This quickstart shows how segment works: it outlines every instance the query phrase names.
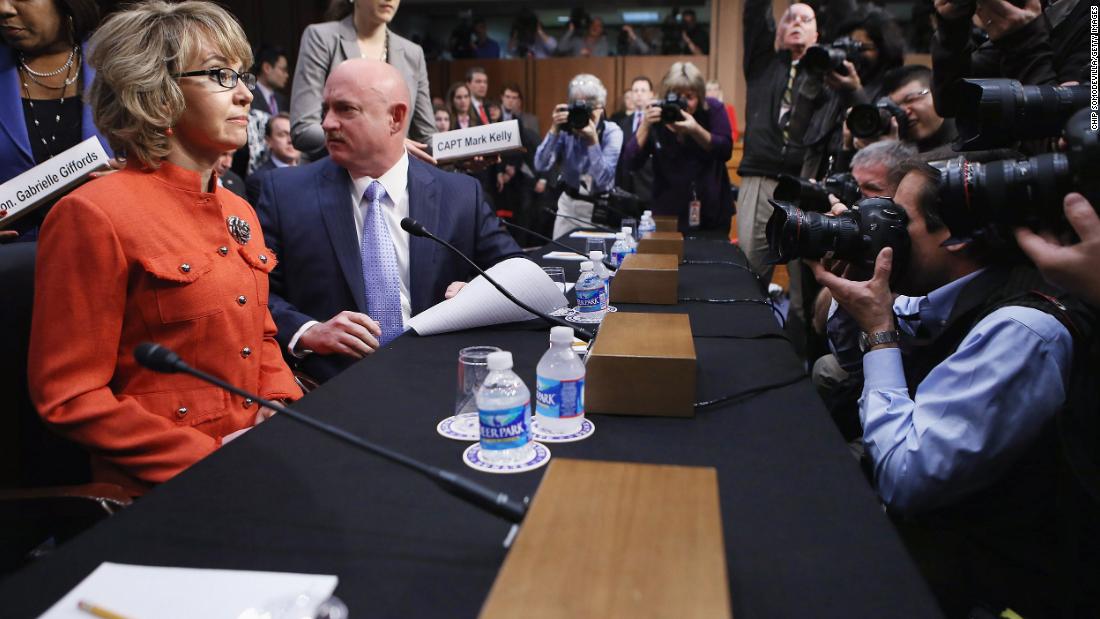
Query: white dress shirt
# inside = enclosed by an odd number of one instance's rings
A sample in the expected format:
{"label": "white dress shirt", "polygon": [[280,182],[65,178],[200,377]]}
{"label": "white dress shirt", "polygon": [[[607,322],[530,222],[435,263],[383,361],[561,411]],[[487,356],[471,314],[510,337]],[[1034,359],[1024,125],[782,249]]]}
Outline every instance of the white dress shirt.
{"label": "white dress shirt", "polygon": [[[351,177],[351,189],[349,193],[349,203],[355,224],[357,238],[361,245],[364,220],[370,205],[363,197],[367,188],[374,179],[382,184],[386,195],[380,200],[388,231],[394,246],[400,279],[400,298],[403,323],[407,324],[411,316],[410,275],[410,235],[400,227],[401,220],[409,215],[408,173],[409,163],[407,150],[392,167],[377,179],[367,176],[357,178]],[[303,324],[288,344],[288,348],[291,354],[300,358],[309,352],[295,350],[299,338],[319,321],[309,321]]]}

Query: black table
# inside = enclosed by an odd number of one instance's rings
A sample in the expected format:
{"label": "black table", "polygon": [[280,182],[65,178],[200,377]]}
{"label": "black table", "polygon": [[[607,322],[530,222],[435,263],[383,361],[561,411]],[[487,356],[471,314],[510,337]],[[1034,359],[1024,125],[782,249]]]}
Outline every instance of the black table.
{"label": "black table", "polygon": [[[57,551],[0,583],[4,617],[32,617],[45,610],[103,561],[172,566],[332,573],[341,577],[337,592],[356,617],[476,617],[506,552],[501,543],[510,525],[438,490],[431,482],[277,416]],[[718,479],[734,617],[939,617],[935,602],[826,413],[768,307],[759,304],[685,302],[673,308],[622,305],[621,311],[678,311],[690,314],[699,363],[698,400],[737,394],[751,395],[699,410],[694,419],[594,416],[596,435],[580,443],[551,445],[554,456],[716,467]],[[517,371],[532,386],[535,364],[548,345],[547,325],[533,322],[430,337],[403,336],[379,353],[359,363],[301,401],[298,409],[436,465],[465,473],[517,496],[533,495],[544,470],[505,477],[472,472],[459,462],[465,445],[437,436],[434,425],[453,408],[456,352],[464,346],[486,344],[513,351]],[[681,267],[681,296],[720,299],[761,298],[759,286],[748,271],[733,264],[686,264]],[[687,241],[685,260],[744,264],[743,255],[725,242],[701,239]]]}

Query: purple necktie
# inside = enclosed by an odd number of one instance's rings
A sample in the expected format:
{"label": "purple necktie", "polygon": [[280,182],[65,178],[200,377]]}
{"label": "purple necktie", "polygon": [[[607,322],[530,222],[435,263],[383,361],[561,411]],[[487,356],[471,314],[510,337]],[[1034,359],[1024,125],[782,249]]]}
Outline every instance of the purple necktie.
{"label": "purple necktie", "polygon": [[403,333],[404,329],[401,306],[399,269],[395,250],[383,212],[382,198],[387,194],[379,181],[372,181],[364,193],[364,198],[369,205],[364,217],[361,246],[361,257],[368,314],[381,325],[382,333],[379,345],[385,345]]}
{"label": "purple necktie", "polygon": [[276,115],[279,112],[277,103],[276,98],[274,93],[272,93],[269,98],[269,108],[272,115]]}

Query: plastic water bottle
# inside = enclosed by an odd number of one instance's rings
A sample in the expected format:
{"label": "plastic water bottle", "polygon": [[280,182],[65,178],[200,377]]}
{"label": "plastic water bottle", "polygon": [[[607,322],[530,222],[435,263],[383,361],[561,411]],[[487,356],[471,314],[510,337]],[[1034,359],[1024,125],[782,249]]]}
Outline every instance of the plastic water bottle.
{"label": "plastic water bottle", "polygon": [[531,440],[531,418],[530,392],[521,379],[512,371],[513,363],[512,354],[507,351],[489,353],[487,359],[488,373],[476,396],[479,414],[481,459],[490,464],[516,464],[529,461],[533,455],[533,446]]}
{"label": "plastic water bottle", "polygon": [[606,310],[606,306],[602,304],[601,300],[605,294],[605,288],[603,282],[594,270],[594,264],[590,261],[583,261],[580,267],[580,275],[575,287],[575,294],[577,302],[577,310],[583,317],[597,319],[601,317]]}
{"label": "plastic water bottle", "polygon": [[645,210],[642,215],[639,225],[639,238],[644,238],[645,234],[657,231],[656,230],[655,220],[653,219],[651,210]]}
{"label": "plastic water bottle", "polygon": [[604,292],[602,302],[602,307],[605,311],[609,306],[610,294],[610,283],[611,273],[604,263],[604,256],[602,251],[594,250],[588,254],[594,266],[594,270],[603,282],[604,286]]}
{"label": "plastic water bottle", "polygon": [[624,236],[626,242],[629,249],[630,253],[637,253],[638,242],[633,233],[633,229],[630,227],[622,227],[621,231]]}
{"label": "plastic water bottle", "polygon": [[616,239],[611,249],[611,255],[610,259],[612,266],[619,268],[626,256],[631,253],[624,234],[620,232],[616,234]]}
{"label": "plastic water bottle", "polygon": [[584,417],[584,395],[585,365],[572,350],[574,331],[570,327],[561,326],[551,328],[549,349],[540,360],[537,367],[536,419],[543,433],[561,435],[572,434],[580,430]]}

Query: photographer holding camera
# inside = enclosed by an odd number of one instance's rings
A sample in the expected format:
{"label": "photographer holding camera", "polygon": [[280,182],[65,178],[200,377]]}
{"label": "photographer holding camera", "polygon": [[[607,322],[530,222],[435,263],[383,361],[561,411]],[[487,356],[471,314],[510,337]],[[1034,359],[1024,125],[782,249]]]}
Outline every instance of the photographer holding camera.
{"label": "photographer holding camera", "polygon": [[873,199],[858,203],[854,225],[838,221],[825,222],[816,239],[805,231],[795,252],[807,257],[824,256],[823,247],[838,247],[837,255],[852,262],[842,278],[815,261],[811,264],[818,281],[829,289],[839,307],[829,321],[829,334],[841,366],[856,371],[862,366],[864,381],[859,407],[864,443],[877,490],[948,615],[963,616],[977,606],[998,610],[1009,607],[1026,616],[1041,616],[1091,603],[1074,584],[1092,582],[1074,569],[1096,569],[1064,554],[1077,551],[1072,538],[1086,524],[1077,520],[1080,490],[1065,483],[1055,420],[1067,403],[1068,388],[1091,370],[1074,356],[1089,345],[1093,317],[1085,307],[1046,283],[1031,265],[1010,258],[984,236],[965,237],[947,226],[940,171],[912,160],[901,165],[902,178],[893,201]]}
{"label": "photographer holding camera", "polygon": [[705,97],[705,79],[699,69],[689,62],[677,62],[672,65],[662,80],[662,100],[648,105],[636,132],[627,142],[622,158],[632,171],[641,169],[647,161],[652,160],[654,175],[652,211],[658,215],[677,215],[681,230],[701,228],[710,229],[729,226],[733,199],[728,173],[725,165],[732,153],[732,135],[724,106],[719,101]]}
{"label": "photographer holding camera", "polygon": [[873,104],[856,105],[849,111],[846,126],[856,150],[867,144],[885,139],[900,140],[914,145],[926,160],[945,159],[956,155],[950,147],[958,134],[954,120],[944,118],[937,113],[931,94],[932,90],[933,72],[923,65],[907,65],[888,72],[883,81],[883,91],[887,96],[881,98]]}
{"label": "photographer holding camera", "polygon": [[606,89],[595,75],[579,74],[571,80],[568,90],[569,103],[556,105],[552,118],[551,128],[536,151],[534,161],[536,172],[547,172],[559,163],[564,187],[558,202],[559,217],[555,219],[553,237],[557,238],[577,227],[577,223],[566,216],[592,222],[593,197],[610,191],[614,186],[616,167],[622,147],[623,138],[621,129],[613,123],[604,122],[603,116],[606,103]]}

